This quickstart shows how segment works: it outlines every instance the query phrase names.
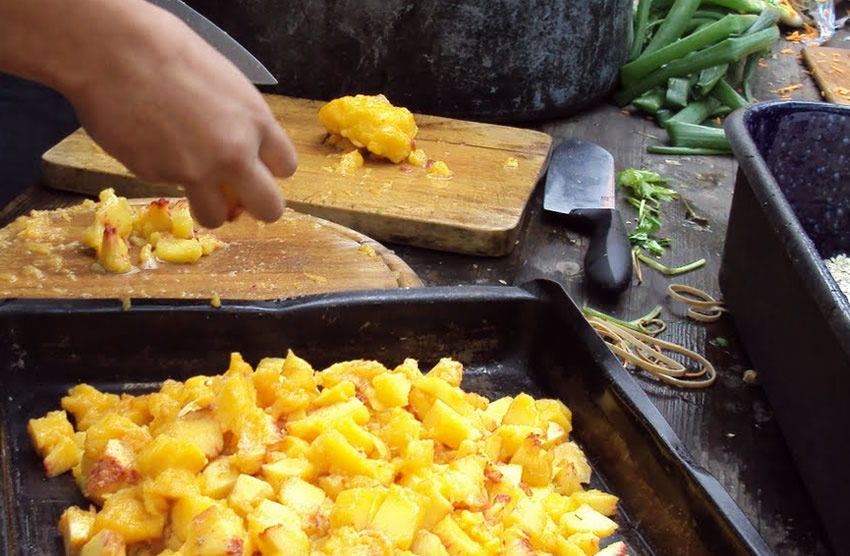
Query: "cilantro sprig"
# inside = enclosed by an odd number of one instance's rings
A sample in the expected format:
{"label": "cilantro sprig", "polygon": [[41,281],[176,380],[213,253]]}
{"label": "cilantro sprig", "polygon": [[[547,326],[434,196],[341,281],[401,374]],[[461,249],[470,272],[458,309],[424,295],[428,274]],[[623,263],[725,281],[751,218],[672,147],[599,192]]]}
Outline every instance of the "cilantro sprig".
{"label": "cilantro sprig", "polygon": [[633,232],[628,235],[631,245],[642,248],[656,255],[663,255],[665,247],[669,247],[671,243],[670,238],[659,238],[654,236],[661,227],[661,221],[656,217],[651,214],[651,209],[645,199],[640,201],[638,208],[638,222],[636,227]]}
{"label": "cilantro sprig", "polygon": [[667,202],[679,197],[677,192],[662,185],[669,182],[669,178],[661,178],[659,174],[651,171],[632,169],[627,169],[618,173],[616,177],[616,184],[620,187],[632,190],[634,198],[640,201],[644,200],[652,204],[655,208],[659,207],[661,202]]}
{"label": "cilantro sprig", "polygon": [[665,185],[669,182],[669,178],[663,178],[656,172],[631,168],[617,173],[616,178],[616,185],[631,192],[624,199],[638,210],[636,225],[634,229],[628,236],[636,262],[635,270],[640,281],[638,260],[667,275],[676,275],[695,269],[705,264],[705,260],[701,259],[687,265],[670,269],[642,252],[646,251],[657,256],[663,255],[665,249],[671,245],[671,239],[656,236],[662,226],[660,218],[660,204],[679,198],[679,194]]}

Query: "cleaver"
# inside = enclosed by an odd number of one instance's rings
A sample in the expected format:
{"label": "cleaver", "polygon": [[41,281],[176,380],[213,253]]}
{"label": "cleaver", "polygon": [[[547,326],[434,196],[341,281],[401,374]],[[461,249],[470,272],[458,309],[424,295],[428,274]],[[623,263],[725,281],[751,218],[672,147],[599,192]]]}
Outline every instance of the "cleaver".
{"label": "cleaver", "polygon": [[152,4],[168,11],[180,19],[237,67],[245,76],[255,84],[262,85],[276,85],[278,81],[252,54],[222,29],[181,0],[147,0]]}
{"label": "cleaver", "polygon": [[566,215],[568,223],[589,235],[589,246],[585,255],[584,270],[589,287],[602,293],[612,295],[621,293],[630,283],[632,275],[632,252],[623,221],[615,205],[615,169],[613,157],[607,150],[591,142],[567,137],[556,147],[551,156],[546,176],[543,208],[548,212]]}

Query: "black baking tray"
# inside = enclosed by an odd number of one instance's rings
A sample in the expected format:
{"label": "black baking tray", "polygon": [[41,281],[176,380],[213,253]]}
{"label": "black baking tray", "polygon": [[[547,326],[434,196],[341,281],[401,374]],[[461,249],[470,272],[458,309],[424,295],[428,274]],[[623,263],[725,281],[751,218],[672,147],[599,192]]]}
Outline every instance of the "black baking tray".
{"label": "black baking tray", "polygon": [[271,302],[225,303],[219,310],[193,301],[136,301],[126,313],[117,301],[60,301],[12,300],[0,303],[0,368],[4,373],[0,421],[5,555],[60,554],[61,544],[55,524],[66,505],[83,502],[70,475],[47,480],[26,433],[26,421],[58,407],[61,395],[72,385],[84,381],[109,391],[153,391],[163,379],[224,372],[232,350],[254,363],[264,356],[283,355],[290,348],[317,368],[351,358],[372,358],[392,366],[411,356],[425,369],[446,355],[465,364],[464,387],[492,398],[522,391],[562,399],[573,411],[576,441],[584,448],[595,471],[594,484],[621,497],[618,538],[626,541],[633,556],[653,554],[771,554],[769,548],[715,478],[695,465],[683,445],[634,380],[614,358],[561,287],[553,282],[537,281],[522,287],[444,287],[331,294]]}
{"label": "black baking tray", "polygon": [[836,552],[850,555],[850,480],[847,476],[850,448],[850,304],[822,260],[840,253],[850,253],[850,107],[817,102],[767,102],[731,114],[724,126],[739,164],[719,277],[723,297],[766,391],[786,440]]}

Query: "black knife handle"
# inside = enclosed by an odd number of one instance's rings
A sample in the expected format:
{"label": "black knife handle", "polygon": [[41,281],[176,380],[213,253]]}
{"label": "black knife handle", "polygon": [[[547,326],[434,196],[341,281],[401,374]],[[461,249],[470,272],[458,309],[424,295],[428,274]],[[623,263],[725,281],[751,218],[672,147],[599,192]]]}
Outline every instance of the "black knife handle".
{"label": "black knife handle", "polygon": [[589,287],[606,294],[619,294],[629,286],[633,272],[631,248],[622,218],[616,209],[576,209],[571,212],[571,216],[577,216],[591,226],[590,237],[584,265]]}

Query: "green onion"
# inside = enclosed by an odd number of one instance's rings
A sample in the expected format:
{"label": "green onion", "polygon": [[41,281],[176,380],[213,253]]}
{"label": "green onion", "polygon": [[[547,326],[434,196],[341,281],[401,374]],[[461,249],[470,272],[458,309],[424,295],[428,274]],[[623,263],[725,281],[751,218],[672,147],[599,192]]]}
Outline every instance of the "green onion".
{"label": "green onion", "polygon": [[676,155],[727,155],[731,153],[730,149],[724,150],[707,148],[687,147],[680,147],[660,145],[652,145],[647,148],[647,152],[653,154]]}
{"label": "green onion", "polygon": [[721,105],[710,113],[709,116],[714,117],[725,117],[733,111],[729,106]]}
{"label": "green onion", "polygon": [[694,13],[693,17],[696,18],[708,19],[719,20],[728,14],[723,12],[715,10],[699,9]]}
{"label": "green onion", "polygon": [[665,275],[672,276],[683,274],[701,267],[706,263],[705,259],[700,259],[686,265],[670,268],[649,257],[642,253],[637,253],[637,258],[642,262]]}
{"label": "green onion", "polygon": [[723,130],[689,123],[679,122],[668,122],[666,127],[669,135],[671,144],[676,147],[689,147],[704,148],[729,151],[730,147],[728,141]]}
{"label": "green onion", "polygon": [[709,97],[701,100],[692,102],[685,108],[681,110],[666,122],[680,122],[698,124],[705,120],[721,104],[718,100]]}
{"label": "green onion", "polygon": [[778,22],[780,16],[779,11],[775,8],[770,6],[766,6],[759,14],[758,17],[747,31],[747,34],[751,34],[768,28],[774,25]]}
{"label": "green onion", "polygon": [[666,106],[677,108],[683,108],[687,106],[689,93],[690,93],[690,81],[686,78],[672,78],[668,81],[668,85],[665,98],[666,102]]}
{"label": "green onion", "polygon": [[765,9],[766,5],[762,0],[703,0],[704,3],[710,5],[720,6],[739,13],[743,13],[758,14]]}
{"label": "green onion", "polygon": [[759,18],[751,15],[735,15],[731,14],[705,28],[652,53],[645,53],[637,59],[626,64],[621,68],[621,80],[625,83],[629,83],[642,77],[665,64],[683,57],[692,52],[717,42],[732,35],[741,34],[753,25]]}
{"label": "green onion", "polygon": [[[743,63],[743,69],[741,79],[741,84],[744,98],[749,104],[754,101],[751,82],[761,54],[757,52],[749,55]],[[781,17],[779,11],[771,7],[765,7],[751,27],[747,31],[748,34],[757,32],[776,24],[777,20]]]}
{"label": "green onion", "polygon": [[704,96],[710,92],[715,86],[726,74],[728,70],[728,64],[724,64],[704,69],[700,73],[696,84],[700,94]]}
{"label": "green onion", "polygon": [[632,104],[644,112],[650,114],[656,114],[659,109],[663,106],[665,99],[665,90],[658,88],[644,94],[640,97],[634,100]]}
{"label": "green onion", "polygon": [[703,30],[711,25],[717,21],[711,18],[694,18],[689,21],[684,30],[683,35],[687,36],[689,35]]}
{"label": "green onion", "polygon": [[645,48],[644,53],[651,53],[664,47],[680,38],[700,4],[702,0],[675,0],[673,4],[659,28],[655,33],[649,43]]}
{"label": "green onion", "polygon": [[758,66],[758,62],[761,56],[761,53],[756,53],[751,55],[746,59],[742,80],[743,96],[748,103],[754,102],[754,97],[752,91],[752,78],[755,72],[755,68]]}
{"label": "green onion", "polygon": [[748,106],[749,104],[746,99],[736,92],[728,83],[725,79],[721,79],[712,90],[710,94],[713,98],[717,99],[722,105],[728,106],[733,110]]}
{"label": "green onion", "polygon": [[642,51],[644,42],[645,42],[647,33],[649,16],[652,0],[640,0],[637,9],[635,17],[634,32],[634,36],[631,51],[630,49],[629,60],[635,59],[639,57]]}
{"label": "green onion", "polygon": [[658,110],[655,114],[656,121],[661,125],[664,126],[668,120],[674,116],[674,112],[666,108],[663,108]]}
{"label": "green onion", "polygon": [[765,49],[779,38],[779,29],[774,26],[759,32],[735,38],[728,38],[712,46],[671,62],[628,86],[614,95],[615,100],[620,107],[629,104],[634,98],[655,87],[660,85],[672,77],[682,77],[706,68],[722,64],[731,64],[748,55]]}

